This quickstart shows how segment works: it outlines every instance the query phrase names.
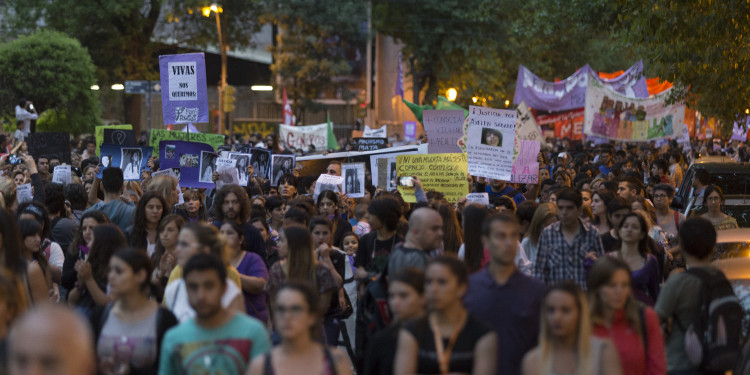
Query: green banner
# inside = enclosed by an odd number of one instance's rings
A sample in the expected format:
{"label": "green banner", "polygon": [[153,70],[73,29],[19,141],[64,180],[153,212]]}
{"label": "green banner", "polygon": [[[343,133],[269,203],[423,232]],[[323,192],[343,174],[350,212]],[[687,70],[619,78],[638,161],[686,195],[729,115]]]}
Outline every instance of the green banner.
{"label": "green banner", "polygon": [[153,147],[153,156],[159,156],[159,142],[166,140],[179,140],[203,143],[210,145],[215,149],[224,143],[224,136],[222,135],[202,133],[190,133],[179,131],[173,131],[161,129],[152,129],[151,131],[149,145]]}

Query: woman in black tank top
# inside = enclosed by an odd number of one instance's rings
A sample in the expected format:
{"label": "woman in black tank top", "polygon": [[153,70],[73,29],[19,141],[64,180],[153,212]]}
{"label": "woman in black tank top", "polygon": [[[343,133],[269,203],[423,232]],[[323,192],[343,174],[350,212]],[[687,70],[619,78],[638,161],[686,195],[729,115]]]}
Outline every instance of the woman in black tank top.
{"label": "woman in black tank top", "polygon": [[425,292],[428,307],[431,311],[427,316],[406,324],[399,334],[394,373],[398,375],[415,374],[443,374],[454,373],[477,374],[495,374],[497,337],[488,326],[471,316],[464,307],[461,300],[466,291],[468,272],[465,264],[454,257],[441,256],[431,261],[426,270]]}
{"label": "woman in black tank top", "polygon": [[273,320],[275,327],[281,338],[281,343],[264,356],[259,356],[252,361],[248,375],[292,375],[296,374],[317,375],[352,375],[351,366],[345,354],[339,348],[328,348],[321,344],[316,339],[320,332],[321,314],[317,292],[307,283],[292,281],[281,286],[275,296],[273,306]]}

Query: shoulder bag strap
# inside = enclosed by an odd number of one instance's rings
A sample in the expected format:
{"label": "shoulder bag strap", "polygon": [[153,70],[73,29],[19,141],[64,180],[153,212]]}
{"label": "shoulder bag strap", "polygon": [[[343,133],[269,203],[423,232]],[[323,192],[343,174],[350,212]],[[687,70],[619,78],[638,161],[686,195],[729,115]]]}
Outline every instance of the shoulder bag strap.
{"label": "shoulder bag strap", "polygon": [[325,358],[328,363],[330,372],[329,371],[329,375],[337,375],[336,363],[332,355],[330,350],[326,347],[324,347],[324,352]]}

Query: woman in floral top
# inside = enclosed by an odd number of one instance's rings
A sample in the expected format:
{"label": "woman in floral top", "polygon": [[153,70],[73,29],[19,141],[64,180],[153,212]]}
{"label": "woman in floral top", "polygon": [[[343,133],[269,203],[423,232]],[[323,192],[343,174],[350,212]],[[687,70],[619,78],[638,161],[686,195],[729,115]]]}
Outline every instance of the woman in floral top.
{"label": "woman in floral top", "polygon": [[737,221],[732,217],[726,214],[721,211],[725,201],[724,196],[720,188],[714,185],[710,185],[705,188],[703,204],[707,209],[707,212],[701,217],[708,219],[713,225],[716,230],[733,229],[738,227]]}

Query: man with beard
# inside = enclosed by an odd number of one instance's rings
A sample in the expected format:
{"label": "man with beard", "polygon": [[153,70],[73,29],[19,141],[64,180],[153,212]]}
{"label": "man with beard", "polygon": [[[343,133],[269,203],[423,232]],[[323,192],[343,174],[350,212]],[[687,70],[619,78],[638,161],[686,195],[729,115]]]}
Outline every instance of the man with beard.
{"label": "man with beard", "polygon": [[242,249],[258,254],[265,262],[266,256],[265,244],[260,233],[249,221],[251,210],[250,205],[250,201],[244,189],[238,185],[234,184],[228,184],[219,189],[214,199],[214,211],[215,220],[212,224],[219,229],[224,221],[236,221],[243,228],[244,241],[242,245]]}
{"label": "man with beard", "polygon": [[506,181],[502,180],[491,179],[489,185],[484,189],[489,195],[490,198],[494,197],[507,196],[513,199],[516,205],[516,206],[525,200],[524,195],[519,191],[510,186],[508,186]]}

